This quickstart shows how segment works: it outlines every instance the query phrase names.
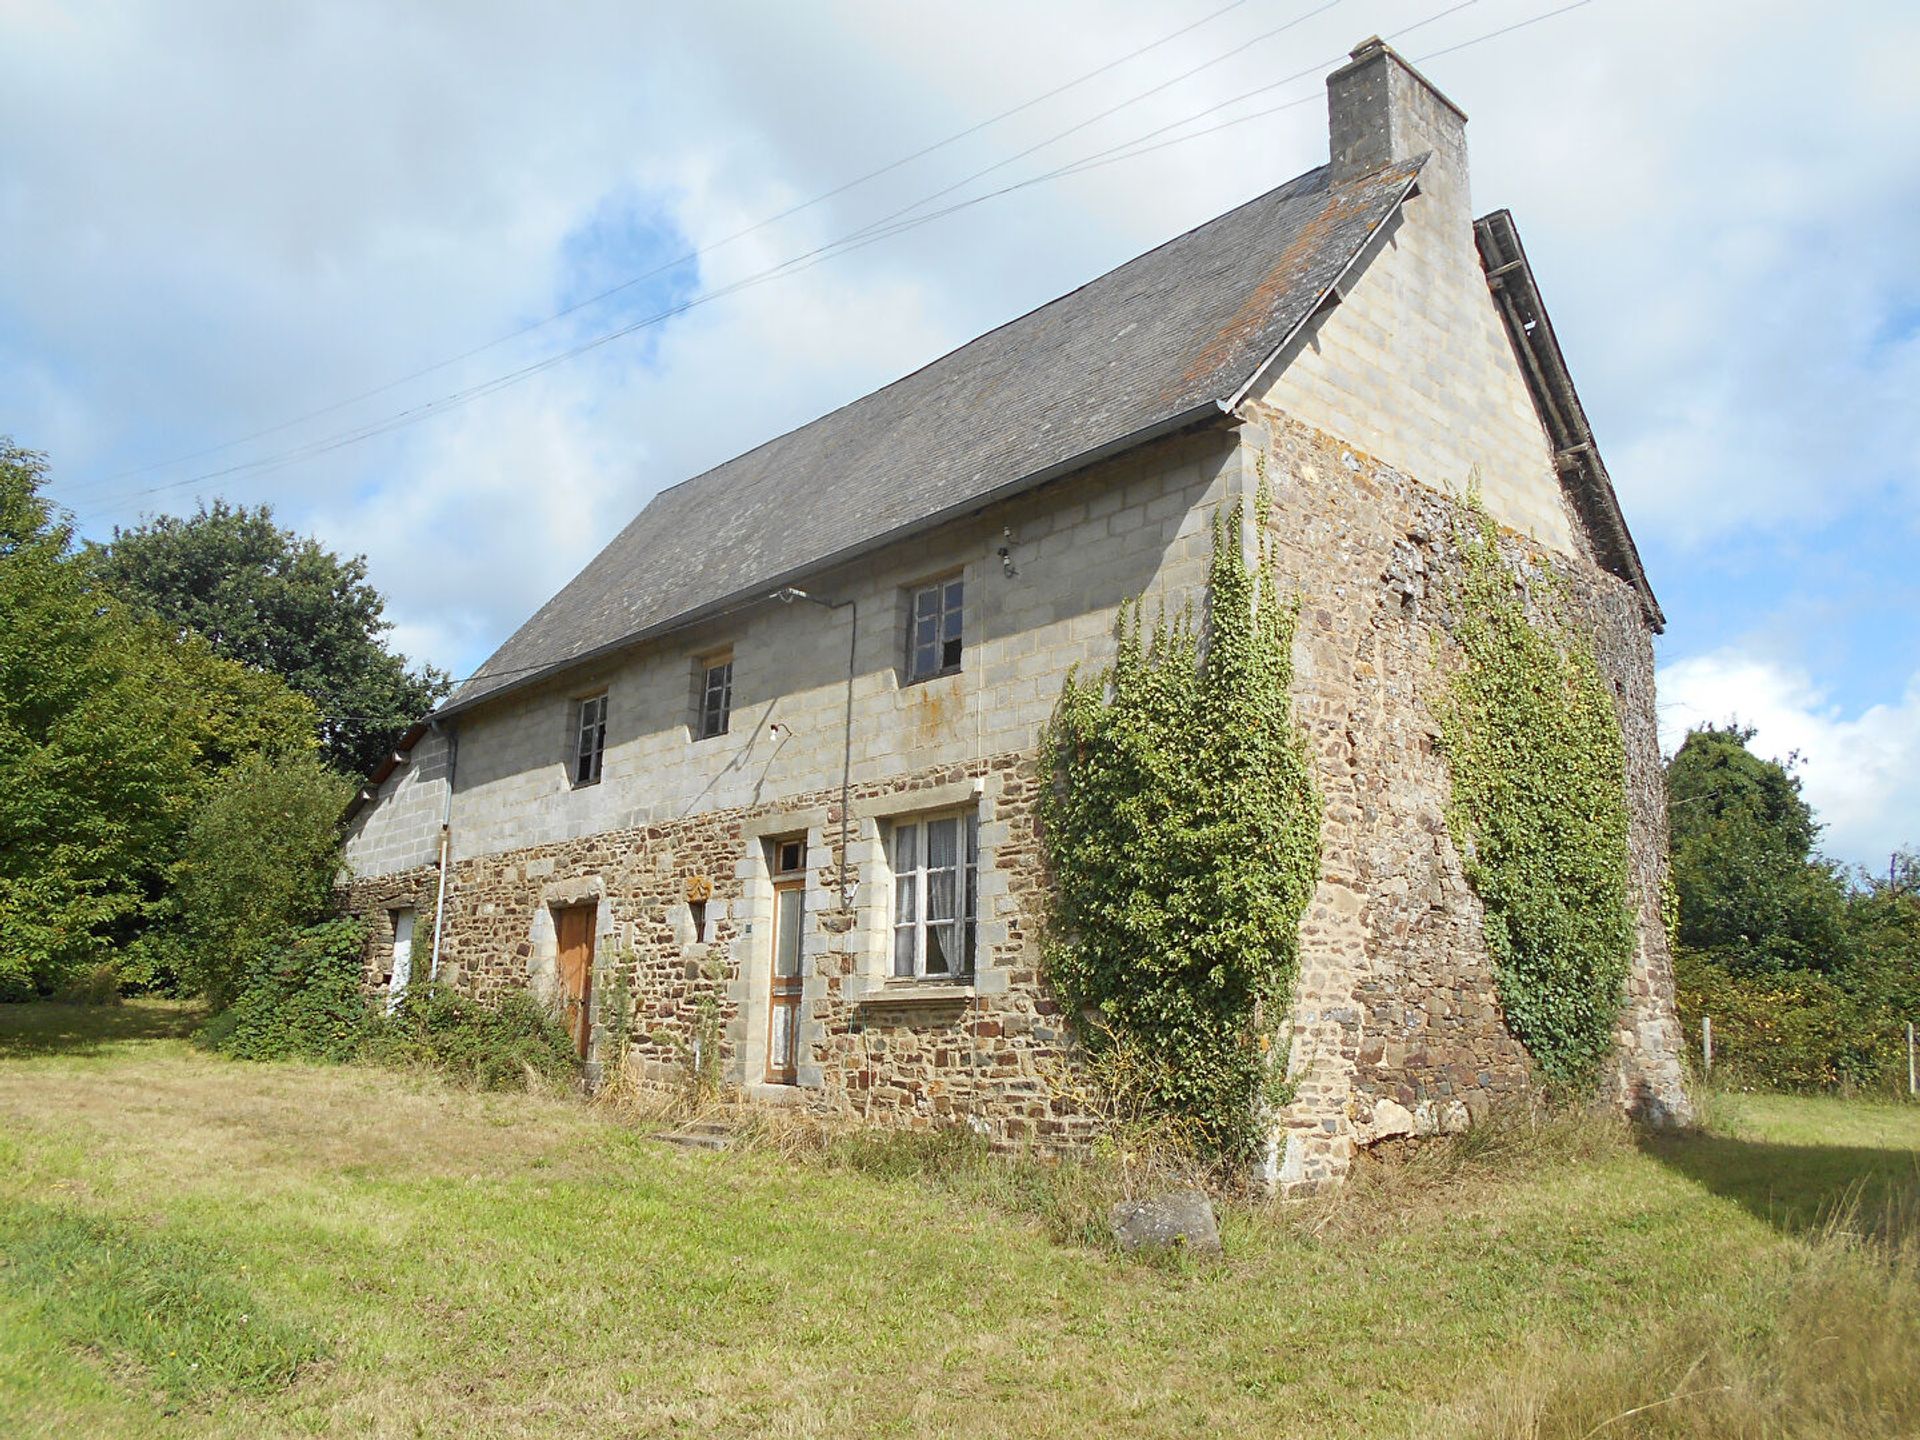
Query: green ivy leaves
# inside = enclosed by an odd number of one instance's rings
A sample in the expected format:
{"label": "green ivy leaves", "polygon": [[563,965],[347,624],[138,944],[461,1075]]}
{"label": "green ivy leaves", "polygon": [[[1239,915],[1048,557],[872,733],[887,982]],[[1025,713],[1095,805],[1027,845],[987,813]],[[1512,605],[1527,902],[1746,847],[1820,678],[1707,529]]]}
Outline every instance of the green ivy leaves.
{"label": "green ivy leaves", "polygon": [[[1204,1144],[1223,1159],[1248,1159],[1264,1139],[1262,1116],[1285,1056],[1273,1036],[1285,1023],[1297,960],[1299,924],[1319,875],[1321,809],[1304,746],[1290,715],[1291,651],[1297,606],[1279,601],[1264,541],[1255,575],[1243,555],[1241,505],[1215,520],[1204,649],[1190,613],[1159,621],[1147,636],[1137,604],[1121,607],[1115,664],[1090,685],[1070,675],[1042,745],[1051,781],[1039,809],[1054,880],[1047,961],[1051,982],[1076,1013],[1097,1012],[1104,1024],[1084,1027],[1089,1047],[1125,1043],[1149,1072],[1140,1080],[1152,1109],[1187,1120]],[[1269,507],[1263,484],[1257,513]]]}
{"label": "green ivy leaves", "polygon": [[1494,522],[1470,494],[1454,636],[1465,660],[1453,674],[1437,715],[1454,782],[1447,820],[1470,883],[1483,903],[1485,936],[1506,1021],[1549,1082],[1590,1086],[1608,1052],[1635,941],[1630,899],[1624,744],[1611,696],[1590,644],[1565,622],[1563,588],[1551,570],[1536,576],[1542,625],[1530,618],[1526,591],[1501,554]]}

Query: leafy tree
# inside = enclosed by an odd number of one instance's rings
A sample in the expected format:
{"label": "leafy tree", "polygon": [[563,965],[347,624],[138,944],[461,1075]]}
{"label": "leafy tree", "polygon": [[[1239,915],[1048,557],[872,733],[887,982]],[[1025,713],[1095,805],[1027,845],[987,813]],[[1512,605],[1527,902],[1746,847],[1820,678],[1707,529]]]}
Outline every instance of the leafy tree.
{"label": "leafy tree", "polygon": [[387,648],[383,598],[367,581],[365,556],[344,557],[273,523],[271,507],[235,507],[218,500],[189,518],[161,517],[130,529],[116,529],[111,543],[93,549],[101,574],[133,601],[150,609],[172,628],[198,632],[219,655],[279,676],[319,708],[322,749],[329,762],[352,776],[367,775],[409,726],[450,690],[448,676],[431,665],[410,672],[405,659]]}
{"label": "leafy tree", "polygon": [[341,838],[338,822],[353,785],[310,755],[255,755],[242,760],[208,793],[192,819],[176,874],[178,906],[189,945],[188,980],[218,1008],[231,1002],[262,955],[288,945],[297,931],[323,918],[339,868]]}
{"label": "leafy tree", "polygon": [[170,874],[189,815],[220,770],[244,753],[312,746],[313,708],[277,680],[219,658],[197,637],[177,637],[121,604],[73,548],[73,531],[41,494],[48,472],[45,458],[0,438],[0,995],[17,997],[54,990],[79,970],[109,961],[121,947],[166,923]]}
{"label": "leafy tree", "polygon": [[1846,929],[1847,885],[1838,868],[1813,853],[1820,828],[1789,765],[1758,757],[1749,747],[1754,731],[1733,724],[1692,730],[1667,766],[1674,880],[1679,900],[1679,939],[1684,946],[1709,953],[1735,974],[1760,974],[1791,970],[1834,971],[1845,967],[1849,949]]}
{"label": "leafy tree", "polygon": [[1896,854],[1888,876],[1864,875],[1848,902],[1846,923],[1854,954],[1848,982],[1857,993],[1884,1007],[1897,1022],[1920,1021],[1920,852],[1909,850]]}

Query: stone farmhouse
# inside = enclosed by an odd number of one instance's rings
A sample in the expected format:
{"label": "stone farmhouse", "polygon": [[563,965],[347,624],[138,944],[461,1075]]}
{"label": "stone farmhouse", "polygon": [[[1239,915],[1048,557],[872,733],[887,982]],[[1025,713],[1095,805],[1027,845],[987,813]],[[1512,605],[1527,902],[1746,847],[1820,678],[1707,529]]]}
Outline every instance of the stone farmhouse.
{"label": "stone farmhouse", "polygon": [[1005,1144],[1071,1148],[1093,1125],[1076,1094],[1071,1026],[1041,974],[1038,935],[1046,882],[1035,818],[1036,744],[1071,665],[1094,671],[1112,655],[1116,606],[1135,595],[1174,609],[1203,592],[1214,513],[1241,500],[1277,550],[1280,587],[1301,595],[1293,696],[1325,805],[1322,876],[1304,922],[1289,1062],[1298,1085],[1274,1132],[1267,1177],[1285,1190],[1337,1179],[1360,1144],[1457,1126],[1529,1081],[1529,1057],[1504,1025],[1474,897],[1443,819],[1450,783],[1431,706],[1445,681],[1436,650],[1460,494],[1470,474],[1509,541],[1562,567],[1614,691],[1626,742],[1639,941],[1607,1083],[1615,1101],[1662,1119],[1686,1114],[1661,905],[1666,846],[1650,640],[1663,623],[1509,213],[1472,216],[1463,113],[1377,38],[1328,78],[1331,160],[859,400],[660,494],[373,776],[350,818],[348,907],[370,921],[369,983],[403,988],[410,953],[480,997],[527,985],[563,1011],[590,1066],[610,1061],[604,999],[618,978],[633,1001],[630,1066],[650,1084],[678,1084],[696,1058],[745,1099],[901,1123],[969,1123]]}

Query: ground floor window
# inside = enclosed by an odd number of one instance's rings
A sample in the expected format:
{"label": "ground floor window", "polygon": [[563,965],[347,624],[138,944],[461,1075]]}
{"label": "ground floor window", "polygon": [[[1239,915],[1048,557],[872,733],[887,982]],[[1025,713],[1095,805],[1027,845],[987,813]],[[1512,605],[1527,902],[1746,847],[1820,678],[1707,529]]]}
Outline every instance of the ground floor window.
{"label": "ground floor window", "polygon": [[975,969],[977,888],[977,820],[972,811],[895,822],[891,828],[890,855],[894,880],[893,975],[903,978],[954,978],[971,975]]}

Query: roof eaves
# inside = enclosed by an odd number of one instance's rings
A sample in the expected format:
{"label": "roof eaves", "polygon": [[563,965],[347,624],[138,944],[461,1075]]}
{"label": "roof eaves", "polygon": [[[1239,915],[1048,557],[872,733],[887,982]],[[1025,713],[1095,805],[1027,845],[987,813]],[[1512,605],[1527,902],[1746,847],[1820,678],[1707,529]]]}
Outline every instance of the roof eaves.
{"label": "roof eaves", "polygon": [[1665,617],[1654,594],[1538,288],[1509,210],[1501,209],[1475,221],[1475,234],[1483,268],[1553,451],[1554,465],[1586,528],[1602,566],[1634,586],[1649,624],[1656,634],[1665,629]]}
{"label": "roof eaves", "polygon": [[356,792],[342,816],[342,824],[350,823],[362,808],[376,797],[380,788],[398,767],[406,762],[413,748],[432,726],[432,720],[426,719],[414,723],[400,738]]}

